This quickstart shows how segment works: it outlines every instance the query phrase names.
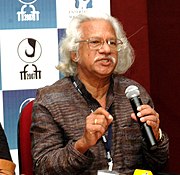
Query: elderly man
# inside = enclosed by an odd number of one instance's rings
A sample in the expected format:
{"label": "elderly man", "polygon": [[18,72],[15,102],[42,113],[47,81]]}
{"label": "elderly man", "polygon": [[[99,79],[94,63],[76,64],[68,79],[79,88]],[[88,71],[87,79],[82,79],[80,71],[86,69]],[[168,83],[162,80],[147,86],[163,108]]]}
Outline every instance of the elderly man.
{"label": "elderly man", "polygon": [[[105,14],[91,13],[79,15],[73,19],[66,31],[66,36],[62,41],[60,48],[61,60],[57,68],[66,76],[52,85],[38,90],[33,110],[33,120],[31,129],[33,162],[35,173],[39,174],[84,175],[92,175],[97,174],[98,170],[109,170],[110,174],[115,171],[118,173],[131,174],[137,169],[148,169],[156,172],[160,170],[165,164],[168,158],[168,138],[164,131],[160,132],[159,124],[160,122],[159,115],[154,109],[153,103],[150,97],[142,86],[136,82],[121,75],[126,72],[132,64],[134,60],[134,52],[126,37],[121,24],[118,20],[111,16]],[[124,93],[126,88],[132,84],[137,86],[140,90],[143,103],[138,109],[138,116],[141,122],[148,123],[146,124],[151,127],[158,146],[153,150],[149,149],[146,142],[143,138],[138,122],[129,102]]]}

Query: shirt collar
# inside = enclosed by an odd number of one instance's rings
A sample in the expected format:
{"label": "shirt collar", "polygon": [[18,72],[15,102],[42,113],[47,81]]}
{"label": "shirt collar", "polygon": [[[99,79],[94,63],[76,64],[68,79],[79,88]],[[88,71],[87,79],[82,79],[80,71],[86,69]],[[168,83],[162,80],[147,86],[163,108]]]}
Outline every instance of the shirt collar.
{"label": "shirt collar", "polygon": [[[77,75],[73,77],[72,78],[74,82],[75,80],[76,84],[82,93],[81,95],[82,95],[87,102],[89,106],[92,110],[94,110],[101,106],[97,100],[92,97],[92,96],[87,90],[85,86],[80,80]],[[113,91],[114,85],[114,80],[113,75],[110,80],[110,84],[107,95],[106,100],[106,109],[108,110],[112,104],[114,100],[114,95]]]}

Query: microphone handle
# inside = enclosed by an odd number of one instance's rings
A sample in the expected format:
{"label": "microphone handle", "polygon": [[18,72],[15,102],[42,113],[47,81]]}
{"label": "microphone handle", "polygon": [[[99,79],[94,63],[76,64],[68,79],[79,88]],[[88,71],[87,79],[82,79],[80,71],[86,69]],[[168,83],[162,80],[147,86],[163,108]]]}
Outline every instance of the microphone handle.
{"label": "microphone handle", "polygon": [[147,123],[145,122],[141,122],[139,116],[138,118],[137,114],[139,111],[137,110],[137,106],[138,107],[143,104],[139,96],[137,96],[132,98],[131,97],[130,102],[132,107],[137,119],[140,126],[140,127],[142,134],[142,135],[146,142],[148,146],[151,150],[155,149],[157,146],[157,142],[156,140],[153,132],[151,126],[147,125]]}

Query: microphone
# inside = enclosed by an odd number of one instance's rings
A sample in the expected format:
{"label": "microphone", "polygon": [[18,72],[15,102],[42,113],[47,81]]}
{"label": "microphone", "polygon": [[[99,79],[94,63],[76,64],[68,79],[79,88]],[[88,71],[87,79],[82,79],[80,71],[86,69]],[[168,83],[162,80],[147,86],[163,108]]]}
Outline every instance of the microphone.
{"label": "microphone", "polygon": [[138,87],[134,85],[131,85],[127,87],[125,91],[126,96],[130,101],[131,105],[136,116],[138,122],[140,126],[140,131],[141,129],[143,139],[144,139],[147,144],[148,148],[151,150],[155,149],[157,146],[157,142],[156,140],[153,132],[151,126],[147,125],[147,123],[145,122],[141,122],[139,117],[137,115],[138,111],[139,112],[136,108],[143,104],[140,98],[140,93]]}

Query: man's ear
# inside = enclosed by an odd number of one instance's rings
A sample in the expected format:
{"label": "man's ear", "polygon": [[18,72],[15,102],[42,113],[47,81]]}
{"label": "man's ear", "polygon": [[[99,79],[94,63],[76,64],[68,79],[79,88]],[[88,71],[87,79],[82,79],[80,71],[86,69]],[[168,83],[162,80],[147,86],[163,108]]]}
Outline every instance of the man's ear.
{"label": "man's ear", "polygon": [[73,51],[71,51],[70,56],[71,56],[71,60],[75,62],[78,62],[79,59],[77,53]]}

